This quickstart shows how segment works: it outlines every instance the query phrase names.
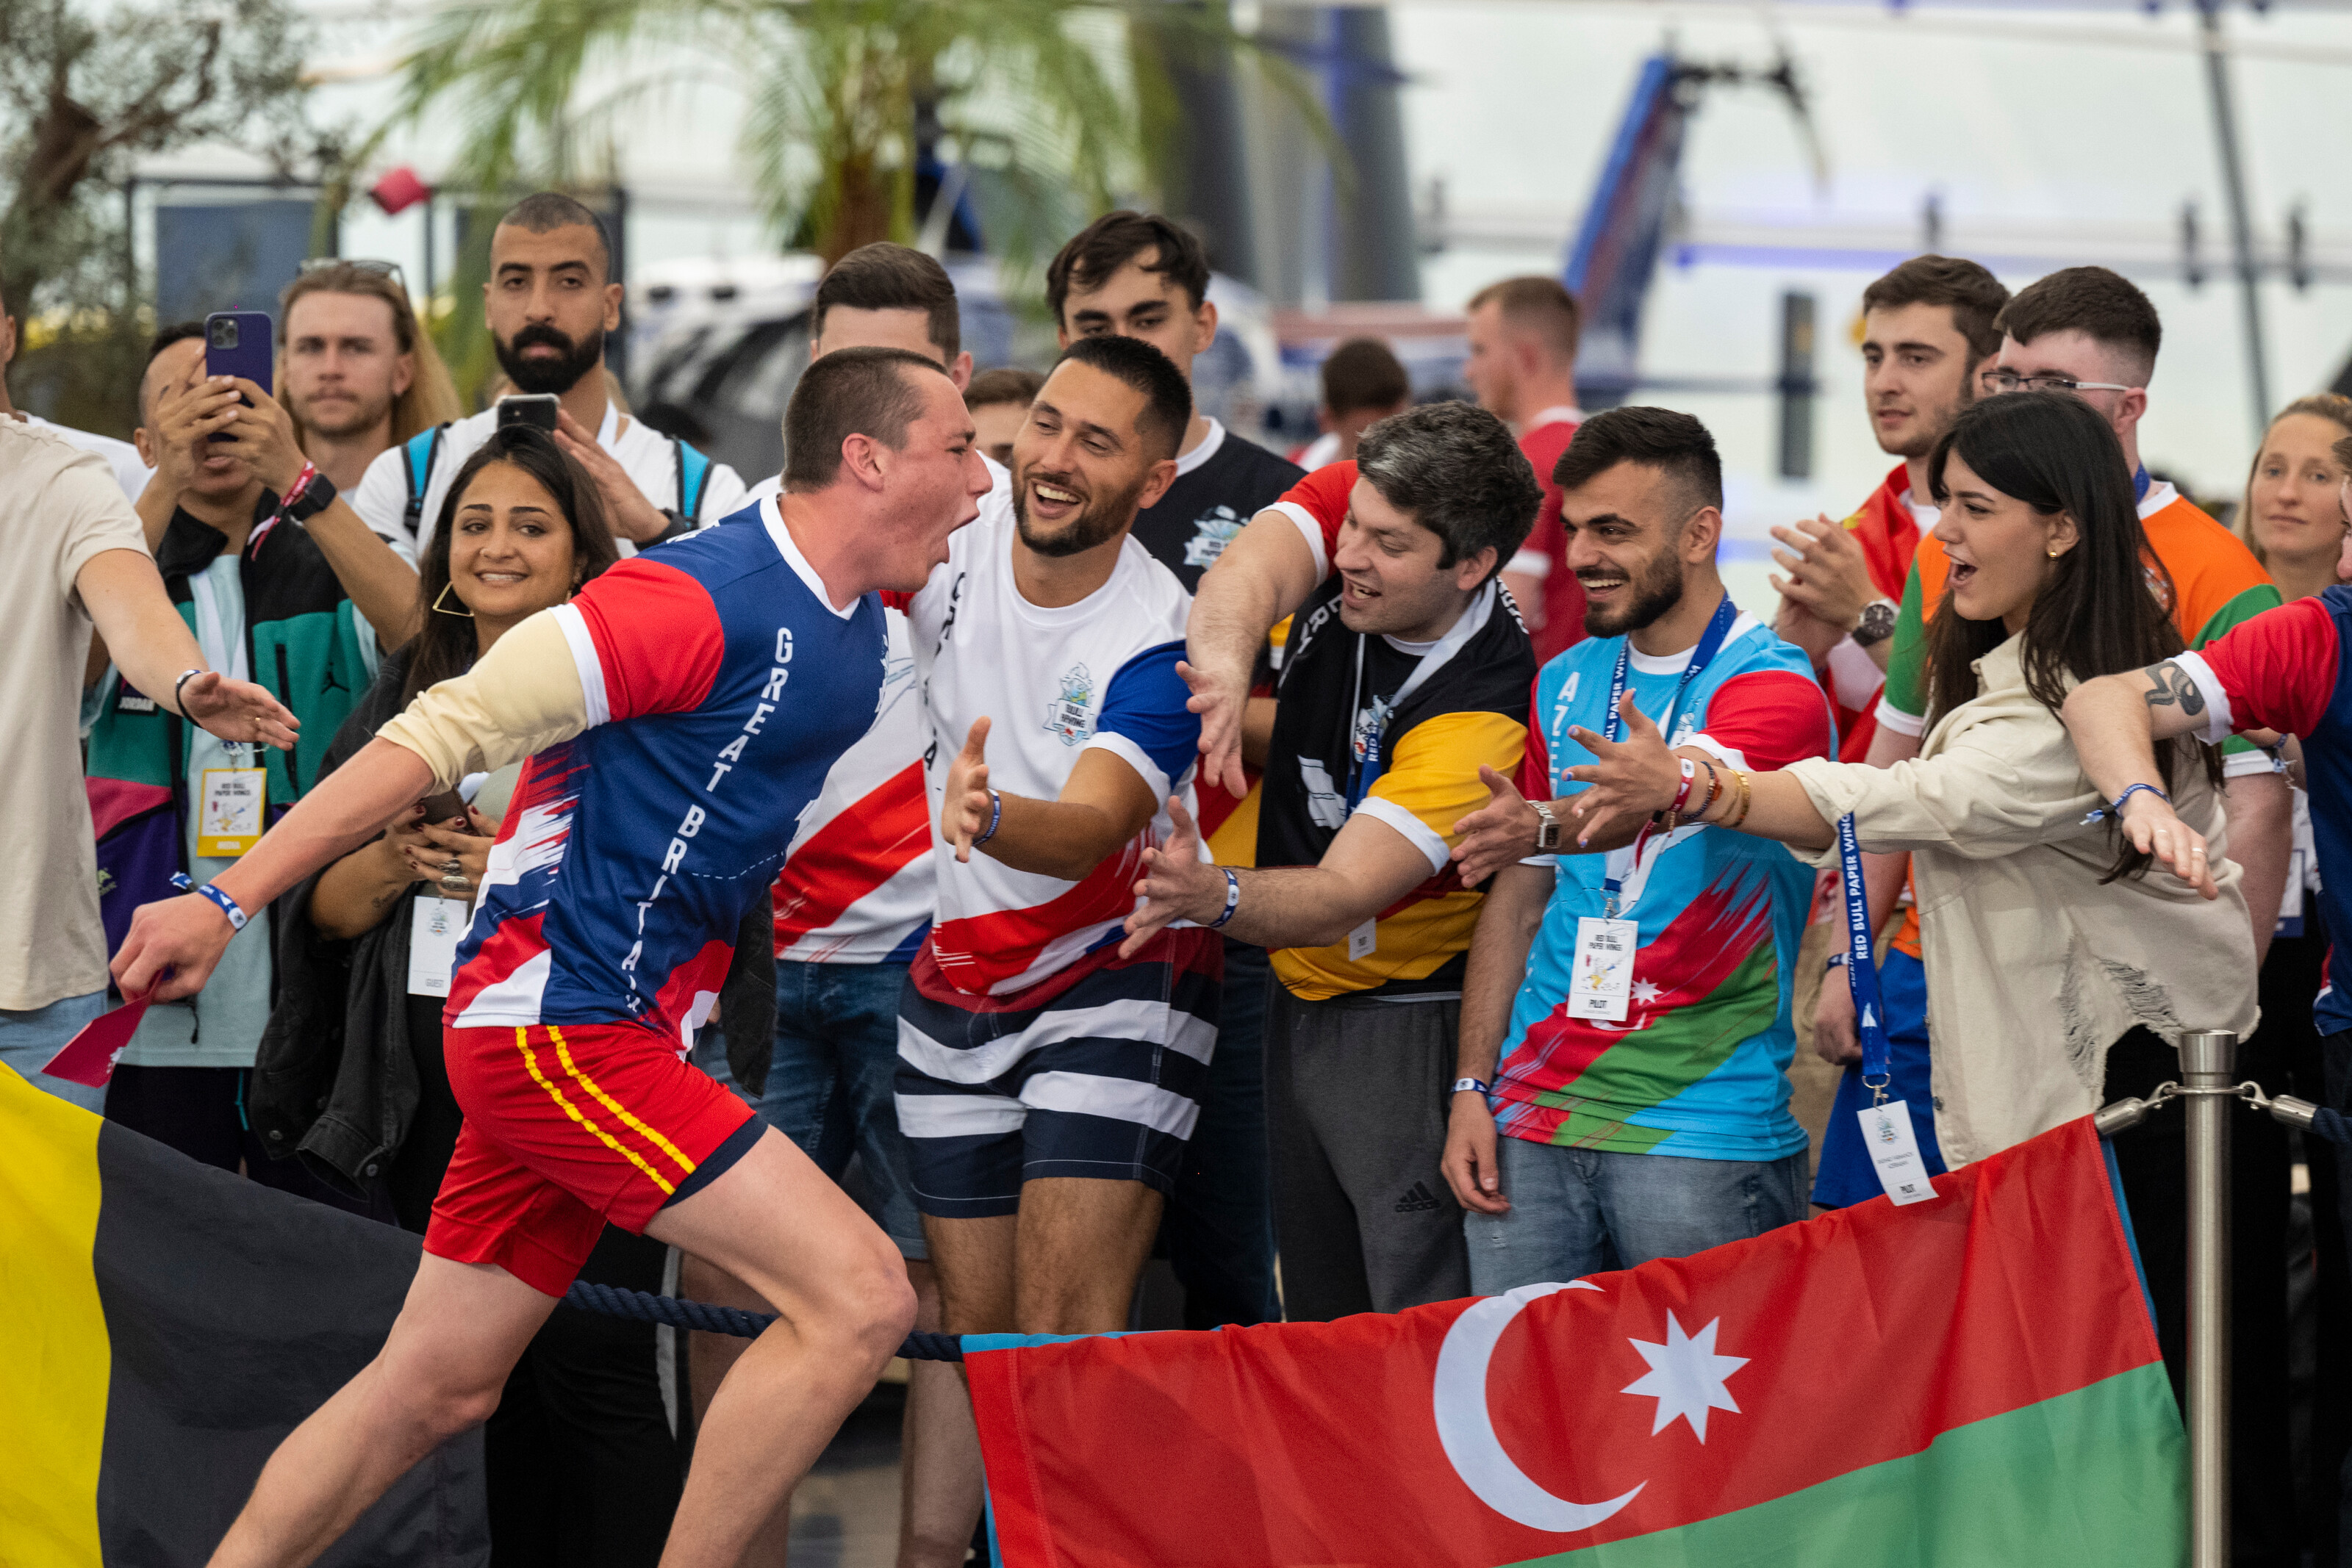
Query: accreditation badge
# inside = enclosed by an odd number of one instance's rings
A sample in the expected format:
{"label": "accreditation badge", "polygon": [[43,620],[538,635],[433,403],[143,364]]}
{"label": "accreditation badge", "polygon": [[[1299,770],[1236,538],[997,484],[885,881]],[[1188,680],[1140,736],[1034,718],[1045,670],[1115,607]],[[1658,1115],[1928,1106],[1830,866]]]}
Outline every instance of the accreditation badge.
{"label": "accreditation badge", "polygon": [[268,773],[261,768],[205,768],[200,774],[200,802],[195,854],[208,858],[236,858],[251,850],[264,833]]}
{"label": "accreditation badge", "polygon": [[446,998],[450,991],[457,949],[471,920],[471,904],[466,900],[421,895],[414,900],[406,989],[410,995]]}
{"label": "accreditation badge", "polygon": [[1623,1022],[1629,1009],[1634,957],[1638,947],[1638,924],[1631,920],[1586,916],[1579,919],[1571,984],[1567,1002],[1570,1016]]}
{"label": "accreditation badge", "polygon": [[1873,1166],[1888,1197],[1898,1206],[1933,1199],[1937,1196],[1916,1141],[1916,1134],[1906,1102],[1897,1100],[1862,1108],[1857,1113]]}

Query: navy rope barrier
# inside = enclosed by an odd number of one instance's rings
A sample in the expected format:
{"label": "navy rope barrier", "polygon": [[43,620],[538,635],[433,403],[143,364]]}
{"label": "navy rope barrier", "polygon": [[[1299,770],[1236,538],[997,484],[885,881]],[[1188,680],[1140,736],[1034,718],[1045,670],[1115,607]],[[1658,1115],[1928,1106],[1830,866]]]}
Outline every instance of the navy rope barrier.
{"label": "navy rope barrier", "polygon": [[2332,1143],[2339,1145],[2352,1145],[2352,1123],[2343,1113],[2326,1107],[2320,1107],[2315,1112],[2309,1131]]}
{"label": "navy rope barrier", "polygon": [[[585,1311],[679,1328],[754,1338],[775,1321],[775,1314],[745,1311],[583,1281],[575,1279],[563,1299],[567,1304]],[[962,1360],[960,1339],[954,1335],[918,1332],[908,1334],[898,1354],[908,1359],[956,1362]]]}

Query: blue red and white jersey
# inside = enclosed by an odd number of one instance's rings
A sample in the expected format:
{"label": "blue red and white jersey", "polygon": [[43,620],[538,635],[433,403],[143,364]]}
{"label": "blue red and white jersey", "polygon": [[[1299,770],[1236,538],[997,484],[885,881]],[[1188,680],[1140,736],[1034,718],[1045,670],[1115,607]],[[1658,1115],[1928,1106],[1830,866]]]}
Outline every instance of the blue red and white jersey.
{"label": "blue red and white jersey", "polygon": [[[2352,586],[2339,585],[2259,614],[2209,643],[2200,652],[2175,654],[2207,702],[2202,738],[2218,745],[2237,731],[2266,729],[2301,737],[2313,838],[2319,873],[2319,903],[2333,941],[2352,931],[2352,661],[2345,658],[2346,641],[2352,638]],[[2333,985],[2331,951],[2328,979],[2315,1002],[2315,1026],[2323,1036],[2352,1029],[2352,998]]]}
{"label": "blue red and white jersey", "polygon": [[[1663,839],[1651,834],[1636,866],[1629,851],[1549,856],[1557,880],[1513,1009],[1494,1087],[1498,1127],[1528,1141],[1618,1151],[1734,1160],[1772,1160],[1805,1148],[1808,1136],[1789,1111],[1793,965],[1815,875],[1778,843],[1721,830],[1687,826]],[[1806,655],[1746,613],[1737,617],[1715,656],[1675,701],[1691,654],[1654,659],[1629,650],[1626,688],[1675,747],[1704,749],[1732,768],[1759,772],[1834,753],[1834,723]],[[1568,734],[1572,726],[1605,735],[1610,687],[1623,638],[1588,638],[1551,659],[1537,675],[1520,789],[1530,799],[1570,797],[1589,787],[1565,776],[1592,755]],[[1580,917],[1603,916],[1611,876],[1622,881],[1621,915],[1639,926],[1630,1007],[1622,1023],[1567,1013]]]}
{"label": "blue red and white jersey", "polygon": [[[933,916],[938,875],[931,862],[933,832],[921,759],[927,741],[907,619],[898,608],[886,608],[889,642],[880,706],[869,733],[842,755],[800,827],[774,890],[774,951],[778,960],[864,964],[913,959]],[[1007,470],[984,458],[995,484],[981,502],[981,517],[1010,514],[1011,490]]]}
{"label": "blue red and white jersey", "polygon": [[[1134,768],[1161,802],[1179,792],[1190,808],[1200,721],[1185,708],[1190,691],[1177,672],[1192,599],[1172,573],[1130,537],[1105,586],[1076,604],[1047,609],[1027,602],[1015,585],[1012,552],[1016,523],[1009,511],[990,510],[951,538],[950,557],[908,607],[927,725],[926,786],[933,831],[938,830],[947,774],[976,718],[992,719],[986,747],[991,785],[1003,793],[1048,801],[1058,799],[1080,755],[1106,749]],[[938,908],[929,945],[942,976],[965,994],[1006,994],[1035,984],[1121,936],[1145,849],[1173,831],[1164,804],[1143,831],[1077,883],[1013,869],[979,850],[961,864],[940,838],[935,848]]]}
{"label": "blue red and white jersey", "polygon": [[678,1032],[682,1050],[714,1005],[743,913],[775,877],[800,821],[837,758],[871,728],[885,673],[886,638],[880,598],[871,593],[837,611],[769,501],[613,568],[554,612],[584,692],[586,729],[527,760],[488,861],[475,915],[460,948],[445,1019],[457,1028],[639,1020]]}

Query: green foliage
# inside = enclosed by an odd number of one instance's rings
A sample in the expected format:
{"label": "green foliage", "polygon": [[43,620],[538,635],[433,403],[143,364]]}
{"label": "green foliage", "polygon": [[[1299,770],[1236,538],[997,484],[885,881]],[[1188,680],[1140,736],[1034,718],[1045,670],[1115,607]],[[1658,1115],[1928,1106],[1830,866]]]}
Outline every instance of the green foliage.
{"label": "green foliage", "polygon": [[127,428],[143,333],[141,281],[131,260],[121,193],[131,160],[207,141],[236,143],[286,165],[310,150],[300,71],[303,41],[293,9],[282,0],[158,0],[101,7],[82,0],[0,0],[0,266],[5,268],[7,308],[26,328],[16,381],[55,416],[103,430]]}

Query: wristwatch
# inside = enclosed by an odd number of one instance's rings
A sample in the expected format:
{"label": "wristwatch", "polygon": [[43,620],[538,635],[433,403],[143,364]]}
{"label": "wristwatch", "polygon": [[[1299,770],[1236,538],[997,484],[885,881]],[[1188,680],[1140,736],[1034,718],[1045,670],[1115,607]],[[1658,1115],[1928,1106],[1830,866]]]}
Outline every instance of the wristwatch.
{"label": "wristwatch", "polygon": [[283,515],[296,523],[305,522],[324,510],[332,504],[338,494],[336,487],[323,472],[314,472],[307,484],[285,499],[282,507]]}
{"label": "wristwatch", "polygon": [[1548,800],[1531,803],[1539,819],[1536,841],[1538,851],[1548,852],[1557,852],[1562,845],[1562,827]]}
{"label": "wristwatch", "polygon": [[673,508],[658,508],[667,527],[653,539],[648,541],[646,547],[669,541],[694,530],[694,522]]}
{"label": "wristwatch", "polygon": [[1867,648],[1890,637],[1895,632],[1899,608],[1891,601],[1881,599],[1864,606],[1858,624],[1850,634],[1853,642],[1859,646]]}

